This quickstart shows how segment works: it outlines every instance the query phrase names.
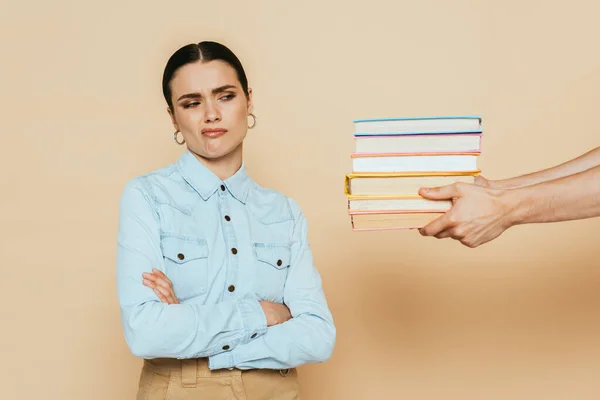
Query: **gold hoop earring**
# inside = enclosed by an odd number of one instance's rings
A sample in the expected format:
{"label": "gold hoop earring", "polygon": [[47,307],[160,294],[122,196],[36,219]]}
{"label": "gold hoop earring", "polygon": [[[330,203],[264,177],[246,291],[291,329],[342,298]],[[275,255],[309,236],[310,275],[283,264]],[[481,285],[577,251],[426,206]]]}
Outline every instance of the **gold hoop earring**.
{"label": "gold hoop earring", "polygon": [[248,127],[248,129],[251,129],[255,127],[257,121],[256,116],[252,113],[250,113],[249,116],[251,116],[253,118],[253,122],[251,126],[250,124]]}
{"label": "gold hoop earring", "polygon": [[182,135],[182,139],[180,142],[178,139],[178,133],[179,135],[180,131],[175,131],[173,135],[173,140],[179,145],[183,145],[185,143],[185,139],[183,137],[183,133]]}

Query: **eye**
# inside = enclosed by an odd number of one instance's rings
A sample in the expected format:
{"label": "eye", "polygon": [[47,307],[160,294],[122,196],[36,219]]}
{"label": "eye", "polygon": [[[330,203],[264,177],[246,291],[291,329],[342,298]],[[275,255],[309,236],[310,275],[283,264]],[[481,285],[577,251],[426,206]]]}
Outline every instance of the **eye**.
{"label": "eye", "polygon": [[184,104],[183,107],[186,109],[195,107],[199,105],[200,103],[196,101],[194,102],[192,102]]}
{"label": "eye", "polygon": [[234,98],[235,96],[235,94],[227,94],[227,95],[220,97],[219,100],[228,101]]}

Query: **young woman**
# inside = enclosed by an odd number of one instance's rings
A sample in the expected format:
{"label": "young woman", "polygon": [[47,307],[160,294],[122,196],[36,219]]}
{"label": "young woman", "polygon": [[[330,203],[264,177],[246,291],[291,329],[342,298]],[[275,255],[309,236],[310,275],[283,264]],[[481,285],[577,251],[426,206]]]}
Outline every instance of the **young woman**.
{"label": "young woman", "polygon": [[184,46],[173,54],[166,65],[162,84],[169,115],[175,128],[174,141],[188,148],[175,163],[133,179],[126,184],[120,203],[117,262],[117,285],[125,338],[133,354],[144,359],[137,399],[299,399],[296,366],[328,360],[333,350],[336,332],[307,239],[307,222],[296,202],[276,191],[261,187],[249,177],[244,167],[242,147],[248,128],[254,127],[256,119],[252,112],[252,93],[240,60],[226,47],[213,41]]}

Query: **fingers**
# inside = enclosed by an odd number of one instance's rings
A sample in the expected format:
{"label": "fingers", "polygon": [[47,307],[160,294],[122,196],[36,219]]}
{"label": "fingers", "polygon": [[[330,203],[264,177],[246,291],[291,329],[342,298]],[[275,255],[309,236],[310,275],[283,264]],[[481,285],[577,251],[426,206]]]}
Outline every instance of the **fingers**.
{"label": "fingers", "polygon": [[143,279],[143,284],[153,290],[157,296],[161,301],[166,303],[167,299],[165,295],[161,290],[159,290],[158,286],[154,280],[155,278],[151,276],[147,278]]}
{"label": "fingers", "polygon": [[172,288],[172,283],[162,272],[155,270],[154,269],[152,273],[143,273],[142,276],[146,279],[150,280],[158,286],[168,289]]}
{"label": "fingers", "polygon": [[179,302],[174,293],[172,289],[167,289],[163,287],[159,286],[158,286],[152,290],[154,290],[154,291],[161,300],[162,301],[168,304],[179,304]]}
{"label": "fingers", "polygon": [[275,325],[275,320],[274,316],[277,314],[273,312],[272,305],[273,304],[275,304],[268,301],[260,301],[260,305],[262,309],[266,319],[268,328],[269,327]]}
{"label": "fingers", "polygon": [[169,304],[171,304],[169,301],[168,297],[157,288],[153,288],[153,290],[161,302]]}
{"label": "fingers", "polygon": [[449,219],[449,213],[452,211],[449,211],[431,222],[425,226],[419,229],[420,234],[423,236],[435,236],[442,233],[444,231],[448,230],[451,226]]}
{"label": "fingers", "polygon": [[455,183],[453,184],[439,187],[427,188],[420,188],[418,193],[422,197],[433,200],[442,200],[451,199],[460,195],[461,184]]}
{"label": "fingers", "polygon": [[260,304],[266,317],[267,321],[267,326],[271,326],[280,324],[286,322],[292,318],[291,313],[288,307],[284,304],[277,303],[268,301],[261,301]]}
{"label": "fingers", "polygon": [[174,292],[172,282],[167,278],[165,274],[153,268],[152,273],[143,273],[143,284],[148,287],[152,289],[160,300],[165,303],[172,304],[180,304]]}
{"label": "fingers", "polygon": [[168,282],[168,284],[172,286],[172,283],[168,277],[161,271],[157,269],[153,268],[153,273],[159,276],[167,282]]}
{"label": "fingers", "polygon": [[446,229],[434,235],[434,237],[438,238],[439,239],[447,238],[452,236],[452,232],[451,229]]}
{"label": "fingers", "polygon": [[158,285],[154,287],[155,291],[157,291],[159,292],[168,299],[171,297],[171,292],[169,289]]}

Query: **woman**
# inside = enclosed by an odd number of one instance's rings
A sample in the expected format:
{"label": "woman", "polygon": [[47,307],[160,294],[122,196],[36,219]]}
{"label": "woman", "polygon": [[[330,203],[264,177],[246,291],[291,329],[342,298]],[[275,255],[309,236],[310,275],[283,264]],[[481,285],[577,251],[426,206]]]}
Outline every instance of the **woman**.
{"label": "woman", "polygon": [[168,60],[163,77],[163,91],[175,132],[174,141],[188,148],[176,163],[133,179],[126,184],[120,204],[117,264],[117,284],[126,341],[133,354],[144,359],[137,399],[296,399],[299,395],[296,367],[303,364],[328,360],[334,347],[336,331],[321,285],[320,275],[314,266],[307,238],[307,222],[296,202],[280,193],[260,186],[247,175],[242,158],[243,141],[249,128],[255,127],[256,119],[252,113],[252,93],[240,60],[226,47],[213,41],[183,46]]}

